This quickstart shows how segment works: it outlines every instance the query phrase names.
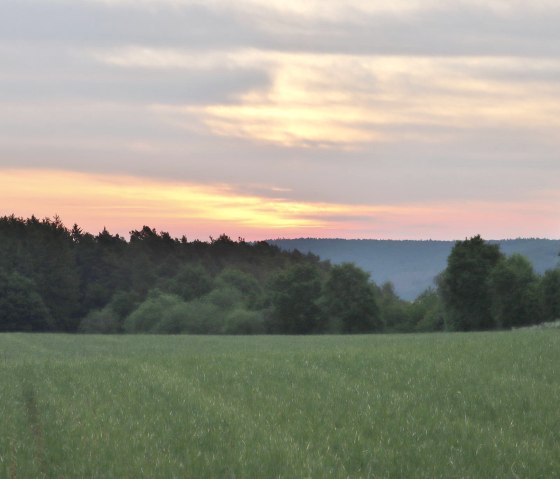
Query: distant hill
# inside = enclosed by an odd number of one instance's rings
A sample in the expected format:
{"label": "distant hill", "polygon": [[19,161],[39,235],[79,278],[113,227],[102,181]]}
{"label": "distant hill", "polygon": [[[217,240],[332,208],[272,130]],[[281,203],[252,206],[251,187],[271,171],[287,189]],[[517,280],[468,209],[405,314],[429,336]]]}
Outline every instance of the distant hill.
{"label": "distant hill", "polygon": [[[411,300],[427,288],[433,285],[434,277],[445,269],[448,256],[455,241],[373,240],[313,239],[283,239],[266,241],[286,250],[298,250],[303,253],[310,252],[334,263],[352,262],[370,273],[373,280],[379,284],[390,281],[394,284],[396,292],[404,299]],[[488,241],[500,245],[502,252],[507,255],[518,253],[527,257],[532,263],[536,271],[540,273],[559,265],[560,240],[533,239]]]}

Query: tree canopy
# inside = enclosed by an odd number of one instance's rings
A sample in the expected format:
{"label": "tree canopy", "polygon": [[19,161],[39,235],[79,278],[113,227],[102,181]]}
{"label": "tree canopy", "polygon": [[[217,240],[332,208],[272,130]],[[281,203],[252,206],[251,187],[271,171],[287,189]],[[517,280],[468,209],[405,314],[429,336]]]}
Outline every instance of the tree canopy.
{"label": "tree canopy", "polygon": [[96,235],[85,232],[77,225],[68,230],[58,218],[19,218],[12,216],[0,217],[0,331],[43,331],[121,333],[258,334],[268,333],[287,334],[437,331],[441,330],[464,331],[512,328],[560,319],[560,269],[552,269],[539,277],[525,258],[518,255],[504,256],[497,245],[487,243],[479,236],[457,242],[450,253],[445,270],[437,277],[435,287],[424,292],[414,301],[405,301],[397,296],[391,282],[378,287],[366,272],[351,263],[333,265],[315,255],[283,250],[266,242],[247,242],[241,238],[236,241],[223,234],[206,242],[172,237],[147,226],[131,231],[129,241],[104,229]]}
{"label": "tree canopy", "polygon": [[448,259],[448,263],[440,281],[440,288],[442,297],[447,313],[446,321],[449,329],[462,331],[492,329],[497,325],[491,313],[492,300],[489,285],[490,276],[493,269],[503,257],[498,246],[486,243],[479,235],[468,239],[456,242]]}
{"label": "tree canopy", "polygon": [[351,263],[346,263],[332,267],[325,288],[326,313],[332,330],[336,331],[340,330],[347,333],[356,333],[380,331],[383,325],[373,285],[369,281],[369,275]]}

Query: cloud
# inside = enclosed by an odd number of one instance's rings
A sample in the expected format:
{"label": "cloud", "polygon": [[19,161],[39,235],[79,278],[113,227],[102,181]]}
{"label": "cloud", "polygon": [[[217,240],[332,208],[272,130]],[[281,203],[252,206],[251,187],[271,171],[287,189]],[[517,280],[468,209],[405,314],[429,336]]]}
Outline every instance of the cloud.
{"label": "cloud", "polygon": [[148,45],[163,47],[186,47],[206,51],[213,49],[255,47],[264,50],[373,55],[425,55],[557,56],[560,51],[560,33],[557,28],[560,18],[560,9],[555,2],[484,2],[480,1],[372,2],[355,1],[351,2],[249,1],[231,2],[157,1],[82,1],[8,0],[4,2],[0,26],[0,41],[21,42],[42,42],[88,46]]}
{"label": "cloud", "polygon": [[[351,222],[353,217],[364,219],[359,215],[384,211],[388,208],[365,206],[350,208],[346,205],[311,202],[298,202],[277,196],[265,198],[236,191],[231,186],[218,184],[210,185],[172,181],[160,182],[153,180],[123,176],[91,175],[48,170],[5,170],[0,172],[0,179],[6,186],[0,194],[0,201],[7,210],[6,214],[12,212],[17,214],[47,216],[57,213],[66,216],[75,217],[78,211],[82,212],[89,227],[94,223],[98,229],[101,221],[112,223],[135,218],[140,221],[168,222],[170,226],[187,228],[190,222],[199,223],[216,228],[234,227],[257,233],[306,230],[328,226],[330,214],[344,215],[344,222]],[[271,193],[279,194],[276,188],[271,188]],[[56,212],[49,212],[48,208],[54,208]]]}
{"label": "cloud", "polygon": [[219,10],[211,9],[201,5],[192,4],[174,5],[170,3],[153,3],[149,5],[141,2],[128,3],[28,0],[6,0],[0,19],[0,42],[20,43],[27,44],[31,42],[52,44],[61,46],[72,45],[78,47],[99,47],[124,46],[132,44],[144,44],[156,46],[179,46],[207,50],[223,46],[251,44],[258,40],[258,32],[253,28],[246,28],[251,23],[240,17],[240,12],[226,6]]}
{"label": "cloud", "polygon": [[[111,232],[125,235],[132,229],[147,224],[160,230],[168,231],[176,237],[186,234],[191,240],[195,238],[205,239],[224,232],[233,237],[242,236],[249,240],[277,237],[298,236],[385,238],[409,238],[418,220],[429,221],[432,238],[451,238],[459,231],[466,236],[473,233],[471,228],[487,237],[532,235],[558,235],[558,224],[552,221],[551,212],[555,212],[560,199],[557,191],[543,192],[536,201],[511,203],[506,201],[457,203],[373,204],[366,205],[309,201],[294,201],[281,196],[265,197],[242,193],[227,185],[207,185],[188,182],[166,181],[126,176],[81,174],[47,170],[2,170],[0,174],[0,182],[7,186],[0,191],[0,201],[6,214],[14,214],[26,217],[34,214],[39,217],[58,215],[69,225],[76,222],[88,231],[95,233],[106,226]],[[424,230],[414,232],[414,238],[424,238]]]}
{"label": "cloud", "polygon": [[[524,201],[541,211],[543,224],[549,224],[538,194],[560,189],[559,137],[560,99],[560,6],[557,1],[475,0],[318,1],[268,0],[5,0],[0,10],[0,170],[19,168],[66,170],[202,185],[228,185],[236,195],[272,199],[279,197],[293,203],[364,206],[383,205],[391,212],[355,212],[355,225],[341,220],[347,212],[329,211],[320,216],[325,231],[338,232],[344,226],[351,235],[381,233],[362,219],[402,231],[399,221],[390,221],[408,207],[408,225],[437,224],[438,231],[460,231],[461,223],[448,216],[433,223],[428,216],[438,216],[434,207],[415,209],[411,206],[444,202],[463,212],[463,205],[500,203],[504,219],[520,221],[514,210]],[[476,205],[472,215],[460,217],[476,225]]]}
{"label": "cloud", "polygon": [[146,104],[163,103],[188,104],[225,102],[242,93],[265,87],[269,82],[268,73],[258,66],[228,65],[224,64],[202,65],[193,61],[174,69],[172,73],[140,64],[120,65],[118,56],[110,51],[103,54],[96,51],[82,50],[71,47],[46,47],[29,45],[16,48],[0,47],[0,57],[7,69],[0,79],[0,102],[43,101],[55,102],[74,101],[133,102]]}
{"label": "cloud", "polygon": [[[241,95],[238,101],[226,104],[204,105],[194,108],[214,133],[274,143],[285,146],[338,147],[358,147],[365,143],[411,140],[444,143],[460,137],[470,128],[521,127],[530,124],[534,127],[553,128],[560,126],[560,89],[556,82],[543,80],[543,72],[556,72],[560,67],[560,62],[535,60],[530,67],[510,58],[368,57],[341,55],[263,54],[263,63],[275,63],[271,88]],[[526,83],[508,82],[506,72],[521,71],[528,77],[535,71],[535,81],[545,87],[528,92]]]}

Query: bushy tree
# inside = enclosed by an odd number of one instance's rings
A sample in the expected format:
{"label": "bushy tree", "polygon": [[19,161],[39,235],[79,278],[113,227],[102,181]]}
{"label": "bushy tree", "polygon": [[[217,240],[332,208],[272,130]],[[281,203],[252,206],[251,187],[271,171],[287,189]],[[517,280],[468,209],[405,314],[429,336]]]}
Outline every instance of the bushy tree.
{"label": "bushy tree", "polygon": [[265,323],[262,312],[258,311],[251,311],[240,307],[231,311],[226,315],[222,332],[225,334],[240,334],[244,335],[263,334],[266,332]]}
{"label": "bushy tree", "polygon": [[261,301],[262,291],[262,287],[254,276],[238,269],[233,267],[227,267],[215,278],[215,285],[220,288],[227,287],[236,289],[241,295],[244,303],[248,308],[253,308],[259,305]]}
{"label": "bushy tree", "polygon": [[242,304],[242,295],[240,291],[232,286],[222,285],[222,286],[215,288],[201,299],[203,301],[216,306],[223,311],[230,311]]}
{"label": "bushy tree", "polygon": [[116,292],[113,296],[109,304],[109,306],[115,313],[121,322],[122,323],[126,317],[134,311],[138,306],[140,302],[140,298],[138,294],[132,291],[121,291]]}
{"label": "bushy tree", "polygon": [[185,301],[190,301],[209,293],[213,287],[213,281],[207,270],[200,264],[185,264],[173,278],[164,282],[163,289],[179,296]]}
{"label": "bushy tree", "polygon": [[[28,304],[38,306],[41,302],[46,309],[41,325],[50,331],[74,331],[78,329],[89,332],[250,333],[263,332],[297,334],[323,332],[329,325],[332,332],[356,332],[380,330],[385,320],[392,331],[410,331],[420,321],[416,313],[420,307],[401,300],[388,284],[380,289],[371,283],[365,273],[354,266],[333,267],[316,256],[295,251],[287,252],[265,242],[248,243],[241,239],[234,241],[226,235],[204,242],[172,239],[169,234],[147,227],[131,231],[130,241],[104,230],[96,236],[83,232],[77,224],[69,231],[58,218],[39,220],[34,217],[26,219],[0,216],[0,267],[7,275],[20,274],[25,284],[19,291],[27,290]],[[20,317],[18,329],[38,328],[31,313]],[[540,297],[547,297],[542,287]]]}
{"label": "bushy tree", "polygon": [[174,305],[161,314],[160,320],[154,328],[152,332],[170,334],[184,333],[193,334],[217,334],[222,332],[224,320],[224,311],[218,306],[201,298],[188,302],[181,302]]}
{"label": "bushy tree", "polygon": [[479,235],[466,240],[456,242],[448,258],[446,270],[442,273],[439,285],[445,311],[446,327],[451,330],[463,331],[493,329],[496,325],[492,313],[492,297],[489,282],[492,271],[503,256],[500,251],[498,245],[487,244]]}
{"label": "bushy tree", "polygon": [[321,282],[320,273],[314,265],[304,263],[295,265],[278,273],[271,283],[270,289],[274,323],[273,328],[274,332],[293,334],[303,334],[317,332],[321,326],[321,311],[319,304],[321,293]]}
{"label": "bushy tree", "polygon": [[164,293],[158,290],[152,290],[145,301],[140,304],[124,321],[124,331],[130,333],[141,333],[156,332],[160,329],[159,324],[167,313],[175,307],[183,303],[182,299],[176,295]]}
{"label": "bushy tree", "polygon": [[444,328],[444,317],[443,308],[440,297],[436,290],[430,288],[419,295],[410,306],[410,312],[412,321],[415,325],[414,328],[416,331],[423,332],[442,331]]}
{"label": "bushy tree", "polygon": [[542,315],[542,319],[548,322],[560,319],[560,268],[546,271],[543,276],[539,286],[539,298],[541,306]]}
{"label": "bushy tree", "polygon": [[109,304],[100,309],[90,311],[80,322],[79,331],[83,333],[92,333],[107,334],[122,333],[124,328],[124,321],[136,308],[139,304],[139,296],[132,292],[122,291],[118,291],[113,296]]}
{"label": "bushy tree", "polygon": [[540,311],[538,299],[538,279],[529,261],[519,254],[515,254],[510,257],[503,259],[496,265],[491,274],[489,283],[492,299],[492,311],[497,328],[507,328],[523,326],[540,322]]}
{"label": "bushy tree", "polygon": [[107,306],[100,310],[93,310],[81,321],[78,330],[83,333],[104,334],[113,334],[122,332],[122,322],[118,315],[110,306]]}
{"label": "bushy tree", "polygon": [[50,314],[40,295],[37,293],[35,285],[31,280],[15,272],[9,273],[0,270],[0,331],[44,331],[48,330],[52,327]]}
{"label": "bushy tree", "polygon": [[390,282],[385,282],[378,290],[378,300],[381,318],[385,329],[391,332],[408,332],[414,329],[413,319],[410,313],[410,303],[399,298],[394,289],[394,285]]}
{"label": "bushy tree", "polygon": [[328,279],[325,285],[324,294],[325,311],[332,329],[347,333],[361,333],[381,330],[383,325],[373,287],[369,280],[369,275],[351,263],[346,263],[341,265],[333,266]]}

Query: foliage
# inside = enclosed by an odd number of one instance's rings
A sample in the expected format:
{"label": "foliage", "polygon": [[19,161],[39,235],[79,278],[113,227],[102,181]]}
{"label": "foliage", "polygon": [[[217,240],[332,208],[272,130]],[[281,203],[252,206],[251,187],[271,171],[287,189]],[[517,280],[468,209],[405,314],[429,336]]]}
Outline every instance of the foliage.
{"label": "foliage", "polygon": [[390,282],[385,282],[379,289],[377,293],[379,300],[378,300],[382,316],[382,320],[386,330],[390,332],[408,332],[414,330],[414,319],[410,309],[410,303],[403,300],[397,296],[394,289],[394,285]]}
{"label": "foliage", "polygon": [[172,279],[168,279],[164,284],[163,288],[168,291],[181,297],[183,300],[188,301],[198,298],[208,293],[212,290],[213,286],[212,278],[201,264],[185,264]]}
{"label": "foliage", "polygon": [[501,328],[517,327],[540,322],[538,295],[538,279],[529,261],[520,255],[515,254],[500,261],[492,271],[489,282],[492,298],[492,308],[493,316],[497,326]]}
{"label": "foliage", "polygon": [[446,311],[447,328],[451,330],[463,331],[491,329],[497,326],[491,311],[492,300],[489,285],[490,277],[493,269],[503,257],[498,246],[486,243],[479,235],[466,240],[456,242],[448,259],[447,266],[441,277],[440,291]]}
{"label": "foliage", "polygon": [[237,308],[228,313],[225,319],[222,332],[225,334],[237,334],[241,335],[264,334],[266,331],[266,324],[262,312],[249,310],[241,308]]}
{"label": "foliage", "polygon": [[[296,249],[304,253],[311,252],[318,255],[325,260],[329,260],[334,264],[345,262],[352,262],[362,269],[371,273],[373,280],[380,285],[388,281],[394,283],[398,296],[407,301],[412,301],[428,288],[433,286],[433,279],[446,268],[448,257],[456,241],[425,240],[336,239],[316,238],[299,238],[297,239],[273,239],[269,243],[289,251]],[[506,255],[517,253],[528,258],[539,275],[560,264],[560,238],[555,240],[531,238],[519,238],[515,239],[488,241],[500,245],[500,250]]]}
{"label": "foliage", "polygon": [[121,290],[116,292],[113,296],[109,305],[111,309],[117,316],[121,322],[131,313],[138,307],[140,298],[136,293],[129,291],[125,291]]}
{"label": "foliage", "polygon": [[122,323],[118,315],[111,307],[108,306],[100,310],[91,311],[81,322],[79,328],[79,332],[85,333],[106,334],[122,333]]}
{"label": "foliage", "polygon": [[212,303],[199,300],[195,300],[190,302],[178,302],[171,307],[162,310],[160,314],[160,318],[152,332],[163,334],[177,334],[181,333],[198,334],[218,334],[221,330],[221,320],[222,316],[220,308]]}
{"label": "foliage", "polygon": [[214,305],[223,311],[230,311],[234,309],[242,303],[242,294],[238,289],[227,285],[222,285],[215,288],[203,298],[204,302]]}
{"label": "foliage", "polygon": [[546,272],[545,273],[542,278],[539,289],[539,297],[543,319],[544,321],[549,322],[560,319],[560,267]]}
{"label": "foliage", "polygon": [[215,281],[216,287],[233,287],[241,293],[243,303],[250,308],[255,308],[259,306],[262,301],[263,290],[262,286],[255,277],[250,274],[233,267],[227,267],[216,277]]}
{"label": "foliage", "polygon": [[421,295],[413,302],[400,299],[389,282],[378,288],[366,273],[352,264],[331,265],[313,254],[282,250],[266,242],[249,243],[239,237],[238,242],[223,234],[206,242],[172,238],[168,232],[159,232],[147,226],[131,231],[129,241],[104,229],[96,235],[85,233],[77,224],[68,230],[58,217],[18,219],[13,215],[0,218],[0,329],[19,331],[97,332],[101,333],[142,332],[206,334],[273,333],[283,334],[438,331],[444,327],[454,330],[473,330],[514,327],[558,319],[560,315],[560,271],[552,270],[538,277],[524,258],[516,256],[506,258],[496,245],[487,243],[478,236],[455,244],[449,257],[447,267],[437,281],[437,290]]}
{"label": "foliage", "polygon": [[16,272],[8,273],[0,270],[0,331],[45,331],[49,329],[51,325],[51,318],[48,310],[41,297],[37,292],[35,285],[32,281]]}
{"label": "foliage", "polygon": [[271,283],[271,301],[273,308],[274,327],[275,332],[281,332],[291,334],[304,334],[320,331],[321,310],[319,305],[321,293],[321,278],[317,268],[309,264],[298,264],[278,273]]}
{"label": "foliage", "polygon": [[333,266],[324,288],[325,300],[325,312],[331,326],[331,331],[341,331],[347,333],[362,333],[382,330],[382,322],[373,287],[369,280],[369,275],[352,264],[345,263],[341,265]]}
{"label": "foliage", "polygon": [[442,331],[444,328],[444,314],[442,304],[438,292],[433,289],[429,289],[424,292],[411,304],[410,308],[411,322],[415,325],[414,329],[419,332],[423,332]]}
{"label": "foliage", "polygon": [[516,254],[506,257],[500,251],[497,245],[488,244],[478,236],[462,242],[457,242],[448,260],[448,267],[437,279],[439,294],[442,298],[443,314],[448,329],[455,330],[506,329],[520,327],[555,320],[554,314],[560,314],[560,272],[553,270],[547,271],[541,278],[535,273],[531,264],[526,257]]}
{"label": "foliage", "polygon": [[150,332],[154,332],[158,331],[160,322],[164,319],[164,315],[170,313],[174,308],[182,303],[182,299],[178,296],[162,292],[158,290],[152,290],[145,301],[140,304],[124,321],[124,330],[129,333]]}
{"label": "foliage", "polygon": [[[223,234],[209,242],[179,240],[147,226],[131,231],[129,241],[105,230],[96,235],[85,233],[77,224],[68,230],[59,219],[17,218],[13,215],[0,218],[0,268],[18,288],[28,307],[37,310],[41,320],[22,313],[5,321],[5,329],[23,330],[36,329],[53,331],[112,332],[188,332],[199,333],[248,330],[260,332],[270,316],[271,279],[294,267],[328,269],[328,263],[321,264],[316,256],[285,252],[264,242],[248,243],[240,238],[237,242]],[[6,291],[0,299],[6,302],[9,298]],[[30,281],[21,286],[20,276]],[[307,330],[299,325],[290,331]],[[289,332],[280,328],[275,332]],[[271,330],[269,319],[266,330]]]}

